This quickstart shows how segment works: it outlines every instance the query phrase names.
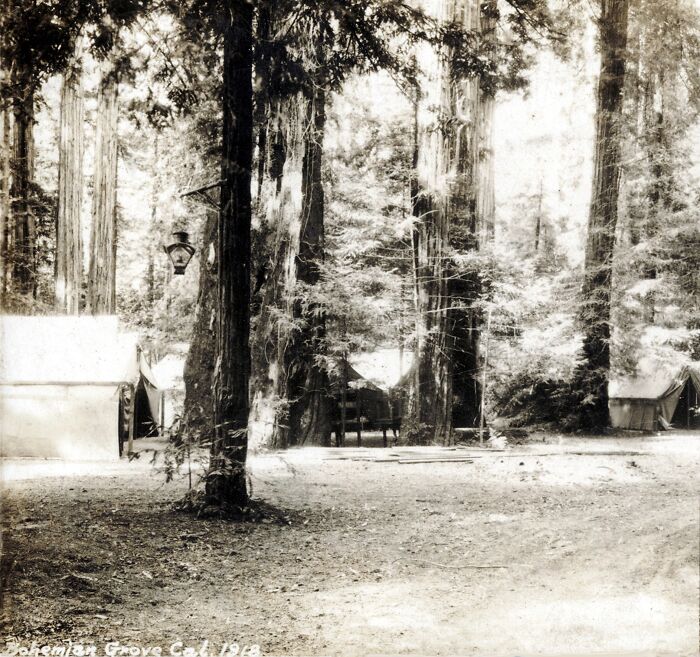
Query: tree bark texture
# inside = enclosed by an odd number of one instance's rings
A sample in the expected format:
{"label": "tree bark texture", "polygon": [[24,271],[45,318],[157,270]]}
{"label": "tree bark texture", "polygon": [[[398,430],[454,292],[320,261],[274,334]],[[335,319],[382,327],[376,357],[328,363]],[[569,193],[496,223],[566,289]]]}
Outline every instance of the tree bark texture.
{"label": "tree bark texture", "polygon": [[[289,420],[289,444],[295,445],[310,444],[330,445],[330,385],[327,371],[317,361],[317,356],[324,354],[325,334],[325,320],[315,303],[304,303],[296,293],[293,305],[293,318],[301,330],[293,332],[285,353],[285,368],[288,378]],[[322,178],[323,143],[326,117],[325,113],[326,95],[322,88],[316,87],[308,104],[302,167],[302,202],[298,253],[296,259],[296,279],[304,286],[312,287],[320,282],[321,268],[325,255],[324,206],[324,194]]]}
{"label": "tree bark texture", "polygon": [[80,42],[75,47],[75,58],[63,75],[60,106],[58,201],[56,228],[55,283],[55,300],[57,311],[68,314],[78,314],[80,310],[80,302],[83,266],[83,252],[81,222],[81,212],[83,195],[84,115],[84,102],[82,80],[82,67],[80,61]]}
{"label": "tree bark texture", "polygon": [[285,355],[293,328],[293,299],[296,283],[296,260],[299,250],[301,207],[302,170],[304,149],[305,101],[300,94],[290,99],[273,102],[265,128],[267,153],[261,156],[263,162],[260,198],[265,200],[258,205],[260,233],[267,236],[267,245],[263,248],[269,253],[260,311],[257,317],[253,345],[253,374],[255,395],[252,402],[250,429],[250,442],[253,447],[287,448],[289,441],[289,409],[288,378],[285,368]]}
{"label": "tree bark texture", "polygon": [[[479,128],[479,81],[475,78],[455,80],[450,64],[451,51],[436,52],[425,46],[419,57],[423,71],[423,82],[417,104],[412,208],[415,219],[413,237],[416,315],[416,355],[409,401],[408,431],[401,432],[412,443],[451,443],[454,421],[459,426],[477,426],[479,415],[478,352],[479,316],[471,307],[478,291],[475,277],[456,273],[451,261],[453,249],[470,250],[478,248],[479,220],[477,213],[477,177],[480,137],[484,133]],[[454,0],[435,0],[428,11],[441,22],[459,22],[465,29],[478,31],[480,27],[480,9],[477,0],[459,3]]]}
{"label": "tree bark texture", "polygon": [[[11,224],[10,189],[11,183],[12,119],[11,104],[9,100],[10,74],[11,69],[9,48],[6,39],[0,39],[0,312],[7,312],[9,287],[11,280],[11,265],[13,232]],[[0,29],[7,30],[7,24],[11,17],[11,2],[7,2],[0,7]]]}
{"label": "tree bark texture", "polygon": [[[651,178],[647,190],[647,209],[642,229],[644,237],[650,244],[651,248],[647,259],[642,268],[642,276],[649,281],[658,277],[658,254],[656,243],[663,218],[673,211],[673,156],[668,131],[665,103],[667,96],[673,97],[663,71],[652,73],[645,83],[643,126],[645,133],[644,140]],[[652,288],[644,297],[645,321],[649,324],[654,324],[656,313],[656,294]]]}
{"label": "tree bark texture", "polygon": [[244,0],[228,0],[226,7],[227,24],[224,34],[223,73],[223,131],[220,208],[218,226],[218,266],[217,289],[218,318],[214,386],[214,433],[211,449],[210,469],[206,484],[206,498],[209,504],[222,508],[244,507],[248,500],[246,479],[247,433],[249,414],[250,349],[249,344],[250,320],[251,204],[251,176],[253,141],[252,72],[252,44],[253,6]]}
{"label": "tree bark texture", "polygon": [[325,323],[313,307],[303,303],[301,299],[306,293],[304,288],[318,284],[324,255],[324,200],[321,173],[325,116],[325,94],[318,90],[310,100],[301,94],[277,104],[268,126],[268,151],[263,196],[270,199],[263,211],[266,232],[270,235],[270,263],[254,340],[254,361],[255,395],[251,417],[251,440],[255,445],[279,448],[308,443],[326,443],[331,439],[327,373],[317,365],[315,357],[324,351]]}
{"label": "tree bark texture", "polygon": [[94,315],[115,313],[116,307],[116,261],[117,233],[116,212],[117,208],[118,124],[118,76],[113,57],[109,56],[101,64],[101,77],[98,90],[95,142],[94,177],[92,208],[92,221],[90,239],[90,252],[87,288],[87,312]]}
{"label": "tree bark texture", "polygon": [[26,63],[14,61],[12,65],[13,107],[13,144],[10,191],[12,220],[14,233],[12,282],[14,291],[24,295],[36,296],[36,268],[35,249],[36,229],[31,200],[31,193],[34,171],[34,145],[33,134],[34,112],[34,91],[31,73]]}
{"label": "tree bark texture", "polygon": [[580,318],[584,333],[582,359],[575,378],[576,385],[582,396],[580,415],[582,428],[597,430],[609,425],[608,398],[608,385],[610,365],[610,326],[612,275],[621,169],[622,107],[625,74],[628,14],[628,0],[601,0],[600,35],[601,65],[597,93],[594,171],[581,299]]}
{"label": "tree bark texture", "polygon": [[14,226],[11,208],[11,198],[10,194],[12,169],[11,165],[13,122],[13,116],[9,102],[0,101],[0,159],[0,310],[8,310],[8,295],[11,289],[12,281],[14,241]]}
{"label": "tree bark texture", "polygon": [[[479,229],[480,243],[485,244],[492,242],[495,237],[495,169],[494,146],[494,125],[496,101],[495,92],[485,89],[478,85],[477,123],[478,127],[478,150],[476,162],[476,212]],[[497,0],[488,0],[481,3],[478,28],[484,40],[490,43],[496,42],[496,24]],[[472,13],[473,19],[477,17]]]}
{"label": "tree bark texture", "polygon": [[212,424],[214,405],[212,390],[212,365],[216,360],[216,316],[217,294],[217,262],[216,258],[218,219],[216,212],[208,211],[200,253],[199,291],[195,319],[184,369],[185,396],[183,414],[185,427],[191,431],[200,432]]}

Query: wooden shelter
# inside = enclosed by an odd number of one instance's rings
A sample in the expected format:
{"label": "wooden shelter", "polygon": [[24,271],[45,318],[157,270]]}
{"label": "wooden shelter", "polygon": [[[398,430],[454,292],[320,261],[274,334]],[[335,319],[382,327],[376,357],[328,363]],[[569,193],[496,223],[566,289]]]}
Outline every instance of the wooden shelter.
{"label": "wooden shelter", "polygon": [[[378,386],[365,378],[349,364],[345,364],[345,373],[341,364],[341,374],[333,379],[331,385],[333,401],[332,428],[336,436],[336,445],[342,444],[342,434],[352,432],[356,434],[358,447],[361,443],[363,431],[383,431],[385,446],[387,442],[386,431],[391,430],[396,434],[400,428],[401,419],[398,414],[396,405],[392,403],[388,394]],[[343,406],[345,412],[343,417]]]}

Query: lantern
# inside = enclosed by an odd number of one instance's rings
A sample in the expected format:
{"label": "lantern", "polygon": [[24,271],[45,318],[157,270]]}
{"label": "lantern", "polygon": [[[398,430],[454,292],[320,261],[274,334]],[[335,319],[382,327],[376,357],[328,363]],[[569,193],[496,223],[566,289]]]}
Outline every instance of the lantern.
{"label": "lantern", "polygon": [[195,252],[195,248],[189,243],[189,235],[185,230],[172,233],[177,241],[163,248],[173,263],[175,275],[184,275],[186,268]]}

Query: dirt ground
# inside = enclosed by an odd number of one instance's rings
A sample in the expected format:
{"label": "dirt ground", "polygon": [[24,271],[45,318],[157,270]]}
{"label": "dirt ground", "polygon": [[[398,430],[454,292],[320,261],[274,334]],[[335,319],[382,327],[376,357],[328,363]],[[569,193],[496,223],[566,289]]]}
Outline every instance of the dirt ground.
{"label": "dirt ground", "polygon": [[199,520],[171,509],[187,488],[186,479],[167,484],[145,459],[104,464],[17,460],[3,463],[4,654],[12,654],[12,645],[93,644],[101,655],[109,642],[132,648],[131,656],[157,646],[166,654],[186,655],[185,645],[215,657],[229,644],[259,645],[263,655],[541,655],[609,653],[692,654],[698,651],[699,608],[699,496],[700,434],[680,433],[643,438],[567,439],[550,436],[498,452],[469,449],[474,461],[419,464],[328,459],[338,451],[309,448],[251,459],[253,494],[285,512],[289,522],[233,523],[220,520]]}

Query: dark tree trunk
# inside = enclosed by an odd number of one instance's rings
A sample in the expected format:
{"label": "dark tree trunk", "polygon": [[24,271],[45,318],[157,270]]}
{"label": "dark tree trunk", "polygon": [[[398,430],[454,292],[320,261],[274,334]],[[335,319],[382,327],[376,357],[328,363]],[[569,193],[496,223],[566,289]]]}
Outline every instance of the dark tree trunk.
{"label": "dark tree trunk", "polygon": [[212,365],[216,359],[216,320],[217,280],[216,239],[218,216],[210,210],[207,216],[200,255],[199,290],[195,320],[184,370],[185,397],[183,413],[184,423],[188,430],[200,431],[212,424],[214,405],[212,391]]}
{"label": "dark tree trunk", "polygon": [[[293,316],[302,329],[293,334],[287,346],[285,357],[285,369],[288,375],[289,420],[289,445],[312,444],[330,444],[329,383],[327,372],[317,362],[316,357],[323,353],[325,338],[325,320],[315,303],[302,302],[298,297],[293,303]],[[305,137],[302,170],[302,203],[298,254],[296,258],[296,280],[303,286],[313,287],[320,282],[321,265],[324,260],[324,193],[322,179],[322,164],[325,123],[325,92],[317,87],[307,108],[307,132]]]}
{"label": "dark tree trunk", "polygon": [[585,429],[599,430],[609,425],[608,386],[610,363],[610,327],[612,272],[620,179],[622,104],[625,73],[628,13],[628,0],[601,0],[602,11],[599,25],[600,35],[601,67],[597,93],[596,124],[593,189],[589,217],[584,276],[581,300],[580,318],[584,333],[582,359],[575,378],[575,384],[581,395],[580,424]]}
{"label": "dark tree trunk", "polygon": [[12,278],[14,289],[21,294],[35,296],[36,288],[35,234],[36,230],[31,204],[31,189],[34,165],[33,125],[34,121],[34,94],[31,73],[23,63],[15,61],[14,66],[13,85],[14,89],[13,108],[13,144],[11,186],[10,190],[12,221],[14,225],[13,270]]}
{"label": "dark tree trunk", "polygon": [[98,91],[95,145],[93,196],[92,203],[92,221],[90,239],[90,252],[87,291],[86,309],[89,314],[113,314],[116,309],[116,247],[117,233],[116,212],[117,208],[118,122],[118,79],[112,55],[101,63],[101,78]]}
{"label": "dark tree trunk", "polygon": [[[10,194],[11,181],[12,119],[11,103],[8,97],[8,85],[11,66],[9,48],[6,39],[0,39],[0,312],[7,310],[7,298],[11,283],[13,235]],[[11,16],[12,2],[6,2],[0,8],[0,29],[4,29]]]}
{"label": "dark tree trunk", "polygon": [[12,264],[14,256],[14,232],[11,208],[11,197],[10,193],[11,185],[12,121],[12,112],[8,101],[0,99],[0,310],[7,310],[7,294],[11,291],[12,273]]}
{"label": "dark tree trunk", "polygon": [[83,194],[84,106],[80,44],[78,39],[75,48],[75,57],[64,74],[61,95],[59,148],[58,201],[56,228],[55,289],[55,303],[58,311],[69,314],[79,314],[83,266],[83,252],[81,222],[81,214]]}
{"label": "dark tree trunk", "polygon": [[214,435],[212,440],[210,470],[206,485],[206,497],[209,504],[225,509],[244,507],[248,501],[246,478],[247,434],[249,407],[250,350],[249,345],[250,319],[251,205],[251,176],[253,141],[252,93],[252,44],[253,6],[244,0],[228,0],[226,6],[227,26],[224,33],[223,86],[223,142],[221,176],[222,180],[218,232],[218,257],[217,298],[218,312],[214,393]]}

